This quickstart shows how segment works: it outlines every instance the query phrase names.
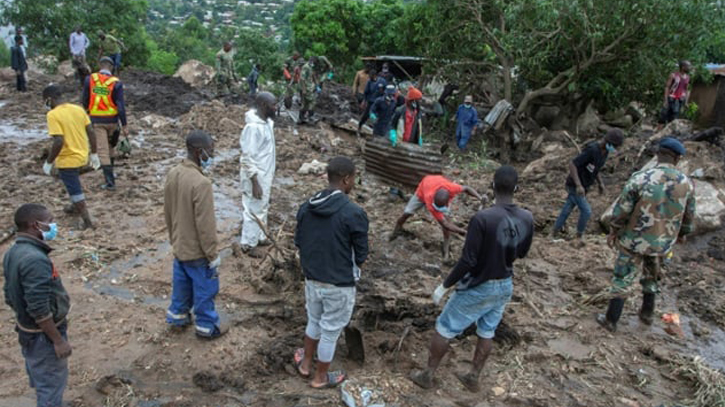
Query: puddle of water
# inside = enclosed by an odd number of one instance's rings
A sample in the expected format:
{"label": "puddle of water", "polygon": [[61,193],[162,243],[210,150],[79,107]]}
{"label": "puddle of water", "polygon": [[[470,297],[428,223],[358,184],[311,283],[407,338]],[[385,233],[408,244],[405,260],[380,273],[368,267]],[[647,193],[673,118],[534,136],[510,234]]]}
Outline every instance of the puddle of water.
{"label": "puddle of water", "polygon": [[[680,314],[681,321],[681,325],[685,334],[688,349],[694,354],[697,354],[704,358],[705,362],[711,367],[725,372],[725,332],[714,325],[706,323],[696,318],[691,318]],[[698,325],[705,326],[710,333],[701,338],[694,336],[690,323],[691,320],[695,320]]]}
{"label": "puddle of water", "polygon": [[8,104],[10,102],[6,100],[0,100],[0,108],[1,108]]}
{"label": "puddle of water", "polygon": [[217,229],[221,232],[228,232],[233,230],[239,225],[242,220],[241,198],[235,199],[225,192],[225,187],[215,184],[214,187],[214,204],[217,221]]}
{"label": "puddle of water", "polygon": [[149,264],[158,262],[169,254],[171,250],[170,242],[166,241],[157,245],[156,250],[138,254],[128,259],[120,259],[113,262],[109,265],[107,272],[97,278],[86,283],[86,287],[92,289],[100,294],[112,296],[123,300],[130,301],[139,300],[145,304],[158,305],[165,305],[169,300],[148,295],[139,295],[129,288],[120,285],[127,273],[131,270]]}
{"label": "puddle of water", "polygon": [[32,142],[49,138],[47,134],[44,130],[36,129],[22,129],[11,123],[5,122],[0,124],[0,142],[10,142],[22,145],[26,145]]}

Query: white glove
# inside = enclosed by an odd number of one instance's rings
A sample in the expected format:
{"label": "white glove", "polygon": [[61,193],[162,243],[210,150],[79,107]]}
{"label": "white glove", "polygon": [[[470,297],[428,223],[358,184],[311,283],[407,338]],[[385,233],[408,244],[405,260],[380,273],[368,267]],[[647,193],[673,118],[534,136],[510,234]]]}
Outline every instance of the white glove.
{"label": "white glove", "polygon": [[47,175],[51,175],[51,172],[53,167],[53,163],[48,163],[47,161],[43,163],[43,172]]}
{"label": "white glove", "polygon": [[221,263],[221,258],[218,256],[216,259],[209,263],[209,268],[214,269],[219,267]]}
{"label": "white glove", "polygon": [[93,153],[91,154],[90,155],[90,164],[94,171],[99,169],[101,166],[100,158],[99,158],[98,154]]}
{"label": "white glove", "polygon": [[432,296],[432,299],[435,305],[439,305],[441,301],[446,294],[449,290],[449,289],[444,288],[443,284],[440,284],[435,290]]}

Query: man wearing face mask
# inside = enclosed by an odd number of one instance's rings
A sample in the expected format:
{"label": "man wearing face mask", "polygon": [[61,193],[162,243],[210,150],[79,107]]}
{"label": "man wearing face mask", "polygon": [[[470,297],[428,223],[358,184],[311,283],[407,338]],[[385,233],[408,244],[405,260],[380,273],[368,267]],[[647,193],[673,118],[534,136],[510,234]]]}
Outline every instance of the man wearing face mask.
{"label": "man wearing face mask", "polygon": [[452,182],[440,175],[428,175],[423,178],[404,209],[404,214],[397,220],[395,228],[390,237],[390,242],[402,234],[404,224],[415,212],[424,207],[427,209],[440,225],[443,233],[444,238],[442,250],[444,261],[448,261],[450,254],[450,233],[453,232],[465,236],[466,230],[457,226],[446,218],[451,201],[459,194],[463,192],[479,200],[483,201],[482,196],[476,191],[470,187],[466,186],[462,186]]}
{"label": "man wearing face mask", "polygon": [[372,107],[370,117],[374,123],[373,130],[373,135],[376,136],[385,137],[389,132],[392,118],[397,106],[396,105],[395,97],[396,89],[394,85],[388,85],[385,89],[385,93],[383,97],[378,97]]}
{"label": "man wearing face mask", "polygon": [[419,103],[422,98],[422,93],[416,88],[411,86],[408,90],[406,98],[405,105],[396,109],[391,122],[391,128],[389,132],[389,137],[392,145],[395,146],[400,142],[404,142],[423,145],[422,115]]}
{"label": "man wearing face mask", "polygon": [[466,95],[464,99],[464,103],[460,105],[456,113],[456,119],[457,123],[456,132],[456,140],[458,148],[462,151],[466,149],[469,139],[475,135],[476,127],[479,123],[477,111],[473,105],[473,99],[471,95]]}
{"label": "man wearing face mask", "polygon": [[274,176],[276,161],[276,156],[273,118],[276,111],[276,97],[268,92],[260,92],[255,99],[255,108],[247,112],[245,118],[245,125],[240,138],[241,155],[240,160],[240,173],[242,193],[243,215],[243,223],[240,241],[242,250],[252,257],[259,258],[264,257],[264,252],[257,246],[264,246],[269,244],[258,222],[266,225],[272,184]]}
{"label": "man wearing face mask", "polygon": [[577,228],[577,237],[581,243],[589,219],[591,215],[591,208],[586,198],[589,189],[596,181],[600,194],[604,194],[604,184],[599,173],[601,169],[605,164],[609,153],[613,153],[623,144],[624,138],[622,131],[618,129],[610,129],[599,142],[592,142],[575,158],[569,164],[569,175],[566,180],[567,198],[551,233],[552,238],[560,233],[573,209],[578,206],[580,213]]}
{"label": "man wearing face mask", "polygon": [[174,256],[171,304],[167,311],[166,322],[174,328],[179,329],[191,324],[190,310],[194,310],[196,336],[204,338],[214,339],[228,332],[228,326],[222,323],[215,308],[214,299],[219,290],[218,270],[221,260],[219,256],[212,183],[203,173],[212,165],[214,150],[213,140],[207,133],[195,129],[186,138],[187,158],[171,170],[167,176],[164,191],[164,207],[165,221]]}
{"label": "man wearing face mask", "polygon": [[111,73],[115,63],[110,57],[101,57],[100,62],[100,71],[92,74],[85,80],[82,98],[82,102],[91,118],[95,132],[99,155],[105,181],[100,187],[105,191],[115,191],[116,185],[113,165],[114,157],[114,146],[112,142],[113,134],[120,129],[124,137],[128,138],[128,132],[123,83]]}
{"label": "man wearing face mask", "polygon": [[57,226],[52,215],[44,206],[37,204],[24,204],[15,212],[14,221],[17,228],[17,238],[14,244],[6,253],[3,260],[4,278],[4,295],[6,304],[14,310],[16,318],[16,330],[30,381],[30,386],[36,390],[37,406],[62,406],[62,400],[68,377],[68,367],[67,358],[72,354],[72,349],[67,339],[67,316],[70,309],[70,299],[63,285],[58,271],[48,256],[53,249],[47,244],[57,236]]}
{"label": "man wearing face mask", "polygon": [[90,164],[95,171],[102,166],[99,157],[96,153],[96,140],[91,121],[81,107],[64,101],[61,88],[57,85],[50,85],[44,89],[42,96],[48,110],[47,117],[48,131],[53,141],[49,155],[43,165],[43,171],[46,175],[50,175],[54,165],[58,169],[58,173],[65,186],[72,204],[64,209],[65,213],[79,215],[82,219],[81,229],[94,227],[88,210],[80,179],[80,169],[88,163],[90,145]]}

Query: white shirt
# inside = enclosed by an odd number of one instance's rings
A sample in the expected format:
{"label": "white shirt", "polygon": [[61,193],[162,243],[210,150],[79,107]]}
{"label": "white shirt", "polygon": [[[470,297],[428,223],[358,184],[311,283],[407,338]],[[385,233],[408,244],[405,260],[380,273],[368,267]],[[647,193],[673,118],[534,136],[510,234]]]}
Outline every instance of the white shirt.
{"label": "white shirt", "polygon": [[74,56],[80,55],[85,57],[85,51],[90,46],[90,42],[86,35],[82,31],[79,35],[75,30],[70,36],[69,45],[71,53]]}

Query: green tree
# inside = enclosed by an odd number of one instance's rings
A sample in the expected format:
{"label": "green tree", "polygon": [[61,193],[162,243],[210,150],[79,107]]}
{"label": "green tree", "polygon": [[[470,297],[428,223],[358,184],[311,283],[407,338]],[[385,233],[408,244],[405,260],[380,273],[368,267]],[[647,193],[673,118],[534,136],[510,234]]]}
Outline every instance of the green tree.
{"label": "green tree", "polygon": [[295,47],[308,55],[323,55],[329,58],[333,64],[352,64],[359,55],[364,32],[363,28],[365,23],[362,11],[365,4],[359,0],[303,0],[296,3],[295,8],[290,20]]}
{"label": "green tree", "polygon": [[[196,17],[192,16],[180,27],[175,29],[169,29],[165,32],[157,37],[161,48],[176,55],[179,61],[183,62],[192,59],[196,59],[206,64],[213,65],[215,52],[213,47],[210,31],[202,25]],[[221,48],[221,43],[216,46]]]}
{"label": "green tree", "polygon": [[7,67],[11,65],[11,58],[10,51],[5,44],[4,41],[0,41],[0,66]]}
{"label": "green tree", "polygon": [[155,41],[148,39],[148,48],[150,51],[151,55],[147,61],[146,68],[150,70],[168,75],[172,75],[177,69],[179,62],[179,57],[173,52],[165,51],[159,49]]}
{"label": "green tree", "polygon": [[[116,36],[124,41],[128,49],[124,56],[124,63],[143,67],[150,55],[145,38],[144,24],[147,17],[148,3],[144,0],[78,0],[59,3],[53,0],[9,1],[3,5],[2,14],[5,21],[24,27],[32,46],[39,48],[41,52],[56,55],[60,60],[69,58],[68,37],[78,24],[85,29],[93,44],[97,43],[96,31],[101,29]],[[93,45],[88,56],[95,60],[97,48]]]}
{"label": "green tree", "polygon": [[[706,0],[677,1],[663,0],[428,0],[408,10],[408,21],[414,21],[410,36],[397,44],[423,51],[426,56],[438,60],[442,70],[453,61],[480,65],[480,69],[496,70],[502,74],[505,99],[512,101],[518,99],[515,94],[514,71],[527,87],[518,104],[518,113],[527,112],[532,103],[543,97],[560,96],[574,90],[583,91],[585,97],[602,99],[612,104],[621,103],[651,95],[650,100],[659,99],[659,90],[673,61],[684,57],[700,62],[704,57],[710,32],[715,28],[715,4]],[[601,90],[615,90],[615,95]]]}
{"label": "green tree", "polygon": [[262,75],[267,79],[272,79],[276,80],[282,78],[282,72],[280,68],[283,64],[284,58],[279,49],[279,45],[271,38],[265,36],[260,32],[252,30],[241,30],[238,38],[234,40],[235,45],[236,67],[240,72],[242,77],[246,77],[252,69],[252,64],[259,63],[262,67]]}

